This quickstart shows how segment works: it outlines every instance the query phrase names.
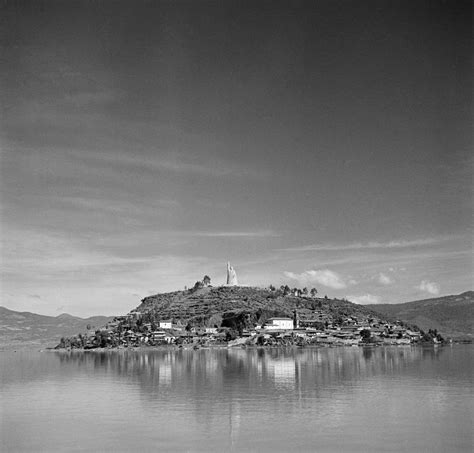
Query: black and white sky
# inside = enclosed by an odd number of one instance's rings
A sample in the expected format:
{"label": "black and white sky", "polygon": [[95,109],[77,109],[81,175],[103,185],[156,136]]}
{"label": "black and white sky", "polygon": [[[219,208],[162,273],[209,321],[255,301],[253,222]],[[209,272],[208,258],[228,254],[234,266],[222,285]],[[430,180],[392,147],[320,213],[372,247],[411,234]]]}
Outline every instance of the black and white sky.
{"label": "black and white sky", "polygon": [[0,3],[1,31],[1,166],[2,306],[53,315],[63,311],[82,316],[124,313],[138,305],[140,298],[152,293],[184,288],[208,274],[216,285],[224,282],[226,261],[231,260],[243,285],[315,286],[321,295],[346,298],[359,303],[395,303],[472,289],[472,9],[470,1],[417,0],[217,1],[7,1]]}

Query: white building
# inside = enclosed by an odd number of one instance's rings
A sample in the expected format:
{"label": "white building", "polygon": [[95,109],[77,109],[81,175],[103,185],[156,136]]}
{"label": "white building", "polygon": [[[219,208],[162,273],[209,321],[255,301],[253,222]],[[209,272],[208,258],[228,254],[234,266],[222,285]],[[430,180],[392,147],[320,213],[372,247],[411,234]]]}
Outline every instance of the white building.
{"label": "white building", "polygon": [[282,330],[290,330],[294,328],[293,321],[294,320],[290,318],[280,317],[277,317],[273,318],[269,318],[265,324],[265,329]]}
{"label": "white building", "polygon": [[172,327],[172,320],[164,320],[159,322],[159,327],[163,329],[171,329]]}

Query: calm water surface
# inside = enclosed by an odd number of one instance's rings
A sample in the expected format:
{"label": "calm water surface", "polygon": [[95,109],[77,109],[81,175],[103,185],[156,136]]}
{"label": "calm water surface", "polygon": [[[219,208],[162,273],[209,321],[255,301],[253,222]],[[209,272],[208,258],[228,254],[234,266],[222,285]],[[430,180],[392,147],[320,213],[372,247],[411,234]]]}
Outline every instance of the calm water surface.
{"label": "calm water surface", "polygon": [[0,451],[222,451],[421,452],[456,452],[473,450],[473,389],[472,384],[474,349],[471,345],[437,348],[403,347],[269,350],[129,351],[74,353],[44,352],[0,352]]}

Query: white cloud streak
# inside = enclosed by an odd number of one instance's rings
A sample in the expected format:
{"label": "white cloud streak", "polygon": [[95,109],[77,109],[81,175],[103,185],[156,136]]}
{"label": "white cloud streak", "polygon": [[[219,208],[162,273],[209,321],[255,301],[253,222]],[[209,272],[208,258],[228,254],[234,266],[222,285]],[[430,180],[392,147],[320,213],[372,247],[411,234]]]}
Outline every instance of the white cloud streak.
{"label": "white cloud streak", "polygon": [[211,231],[205,232],[207,231],[199,232],[201,231],[191,232],[182,232],[183,235],[186,235],[202,237],[224,237],[228,238],[232,237],[253,238],[274,237],[278,237],[279,234],[271,230],[257,230],[255,231]]}
{"label": "white cloud streak", "polygon": [[115,166],[119,165],[130,168],[139,168],[145,170],[167,172],[178,174],[214,177],[241,177],[264,178],[266,173],[250,168],[244,167],[235,163],[222,160],[209,159],[206,163],[200,163],[185,161],[185,155],[181,153],[181,159],[174,158],[165,152],[162,156],[160,152],[151,153],[149,150],[139,155],[130,155],[123,152],[102,152],[86,150],[77,150],[73,149],[67,151],[68,155],[76,158],[82,161],[109,163]]}
{"label": "white cloud streak", "polygon": [[356,250],[379,249],[390,249],[414,247],[434,245],[450,239],[450,237],[442,237],[440,238],[429,238],[410,240],[400,240],[385,242],[372,241],[365,243],[360,242],[348,244],[313,244],[304,246],[279,249],[278,251],[293,252],[320,251],[345,251]]}

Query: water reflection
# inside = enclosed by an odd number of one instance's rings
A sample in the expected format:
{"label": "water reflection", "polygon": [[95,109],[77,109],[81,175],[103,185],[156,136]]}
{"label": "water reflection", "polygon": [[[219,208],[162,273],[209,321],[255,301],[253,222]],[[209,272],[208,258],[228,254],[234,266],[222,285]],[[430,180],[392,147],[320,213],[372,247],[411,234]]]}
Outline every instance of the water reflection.
{"label": "water reflection", "polygon": [[[0,354],[0,396],[4,399],[6,451],[20,445],[28,439],[43,443],[42,450],[68,449],[71,438],[67,433],[80,429],[87,434],[80,445],[85,448],[120,451],[139,449],[153,451],[160,447],[162,451],[227,451],[231,450],[286,451],[290,449],[313,451],[316,444],[319,451],[367,451],[368,447],[376,445],[378,450],[398,451],[400,439],[404,438],[413,451],[435,451],[438,445],[446,451],[462,450],[469,442],[470,425],[468,395],[472,385],[472,348],[381,347],[363,348],[166,350],[86,352],[59,352],[40,354]],[[29,431],[29,436],[17,436],[13,428],[19,423]],[[50,395],[62,404],[52,406]],[[105,429],[107,442],[102,444]],[[100,426],[93,421],[101,419]]]}
{"label": "water reflection", "polygon": [[83,371],[93,369],[96,375],[109,376],[137,382],[142,390],[148,394],[158,393],[168,388],[179,391],[183,395],[208,393],[214,395],[225,390],[228,395],[234,389],[239,392],[245,389],[244,397],[269,389],[291,392],[302,390],[309,391],[316,391],[318,387],[333,387],[373,376],[405,372],[411,367],[418,368],[422,362],[437,361],[447,348],[432,348],[395,347],[391,348],[334,348],[312,349],[262,349],[246,350],[240,349],[174,350],[81,352],[55,352],[61,364]]}

